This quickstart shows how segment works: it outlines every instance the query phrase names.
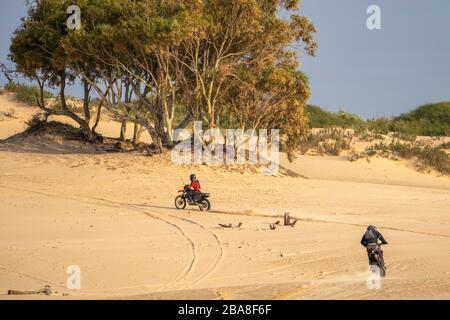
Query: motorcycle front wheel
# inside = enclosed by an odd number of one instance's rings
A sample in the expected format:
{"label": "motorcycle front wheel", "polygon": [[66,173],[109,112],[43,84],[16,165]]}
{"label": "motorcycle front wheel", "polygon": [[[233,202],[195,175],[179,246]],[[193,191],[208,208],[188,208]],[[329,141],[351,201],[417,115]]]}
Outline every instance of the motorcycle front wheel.
{"label": "motorcycle front wheel", "polygon": [[210,210],[211,206],[210,201],[208,199],[204,199],[199,202],[199,207],[201,211],[206,211]]}
{"label": "motorcycle front wheel", "polygon": [[186,205],[186,199],[182,196],[177,196],[175,199],[175,207],[180,210],[185,209]]}

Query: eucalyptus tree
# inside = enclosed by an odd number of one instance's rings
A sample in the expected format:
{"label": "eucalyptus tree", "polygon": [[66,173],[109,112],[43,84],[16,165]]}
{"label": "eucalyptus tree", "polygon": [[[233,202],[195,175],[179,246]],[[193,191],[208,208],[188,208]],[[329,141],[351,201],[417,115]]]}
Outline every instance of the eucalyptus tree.
{"label": "eucalyptus tree", "polygon": [[[306,119],[304,108],[310,95],[307,78],[300,70],[298,46],[308,55],[314,55],[317,48],[313,35],[316,30],[313,24],[305,17],[298,14],[299,1],[245,0],[211,0],[205,2],[202,10],[203,20],[208,22],[197,29],[197,37],[183,42],[186,54],[180,58],[196,79],[191,90],[195,92],[202,110],[201,114],[211,128],[224,124],[228,126],[237,125],[242,128],[279,128],[285,137],[284,146],[291,159],[300,140],[306,133]],[[278,13],[281,8],[289,15],[288,19],[281,18]]]}
{"label": "eucalyptus tree", "polygon": [[[79,3],[83,14],[83,24],[80,30],[72,33],[63,41],[65,50],[69,53],[71,68],[94,88],[108,110],[112,111],[123,121],[132,121],[146,128],[155,144],[160,148],[173,142],[172,135],[176,108],[180,101],[179,97],[182,81],[180,79],[183,73],[174,55],[178,54],[178,39],[185,35],[189,8],[184,6],[182,1],[176,2],[143,0],[139,1],[120,1],[99,0]],[[82,64],[86,61],[90,61],[96,77],[91,77],[90,72]],[[194,117],[189,111],[181,125],[186,125]],[[139,102],[131,103],[131,93],[136,96]]]}
{"label": "eucalyptus tree", "polygon": [[[68,34],[66,9],[71,1],[49,0],[41,0],[39,1],[31,1],[27,14],[18,29],[14,32],[10,49],[10,59],[15,63],[17,71],[32,79],[37,81],[40,88],[40,95],[36,97],[37,105],[48,115],[59,115],[66,116],[78,123],[85,138],[90,141],[96,140],[97,136],[90,128],[90,96],[91,86],[83,80],[83,117],[73,111],[66,101],[66,85],[76,80],[77,74],[68,67],[68,56],[62,44],[63,40]],[[46,85],[59,87],[59,97],[60,107],[47,105],[44,96],[44,89]],[[88,69],[90,67],[87,63],[83,66]]]}
{"label": "eucalyptus tree", "polygon": [[[314,55],[317,45],[313,37],[315,28],[307,18],[298,14],[299,0],[122,0],[78,0],[82,15],[81,29],[67,31],[65,8],[73,2],[67,0],[35,0],[20,28],[16,31],[11,48],[11,56],[21,72],[38,80],[41,87],[46,83],[59,86],[63,106],[61,114],[67,115],[79,123],[87,137],[91,139],[89,104],[92,89],[100,97],[103,106],[113,112],[121,122],[131,121],[147,130],[156,146],[162,149],[173,144],[173,129],[186,127],[194,119],[203,119],[210,128],[235,125],[245,128],[278,128],[286,137],[285,144],[291,156],[300,138],[305,134],[306,120],[303,110],[309,95],[308,81],[300,69],[296,47],[299,43],[306,54]],[[81,78],[84,88],[84,118],[79,117],[66,106],[64,92],[66,82]],[[49,113],[60,112],[46,107],[42,97],[39,106]],[[286,20],[278,15],[280,8],[290,15]],[[183,116],[178,123],[176,114]]]}

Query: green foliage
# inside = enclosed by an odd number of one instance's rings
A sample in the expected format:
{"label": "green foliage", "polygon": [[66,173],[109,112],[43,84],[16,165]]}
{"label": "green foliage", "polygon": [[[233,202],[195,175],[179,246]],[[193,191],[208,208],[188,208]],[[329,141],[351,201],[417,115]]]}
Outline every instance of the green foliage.
{"label": "green foliage", "polygon": [[308,116],[310,128],[327,128],[332,127],[357,128],[361,127],[365,124],[364,120],[355,114],[342,111],[336,112],[332,112],[324,110],[317,106],[308,105],[306,108],[306,112]]}
{"label": "green foliage", "polygon": [[345,132],[345,130],[336,128],[328,128],[319,131],[315,133],[311,132],[308,133],[305,139],[302,140],[301,147],[302,152],[305,152],[309,150],[313,149],[317,151],[321,154],[339,156],[343,150],[350,150],[353,142],[353,135]]}
{"label": "green foliage", "polygon": [[443,145],[433,147],[428,144],[418,143],[420,142],[406,143],[396,140],[394,140],[389,144],[381,142],[373,145],[366,150],[365,154],[368,156],[379,155],[385,157],[390,157],[391,154],[406,159],[410,159],[417,158],[424,166],[428,166],[444,174],[450,174],[450,157],[443,149]]}
{"label": "green foliage", "polygon": [[436,136],[445,135],[450,136],[450,102],[439,102],[441,103],[429,104],[421,106],[414,110],[399,116],[394,119],[394,128],[401,132],[409,131],[417,135]]}
{"label": "green foliage", "polygon": [[409,140],[416,136],[450,136],[450,102],[440,102],[442,103],[429,104],[421,106],[414,110],[393,118],[384,118],[372,119],[367,121],[367,126],[369,129],[379,133],[387,134],[389,132],[397,132],[403,135],[403,137]]}
{"label": "green foliage", "polygon": [[17,71],[32,79],[36,79],[40,75],[52,85],[59,83],[59,76],[66,70],[67,57],[61,45],[61,41],[68,33],[66,22],[67,18],[66,8],[70,5],[72,1],[62,0],[44,0],[42,1],[30,1],[27,17],[23,19],[19,28],[14,32],[10,49],[10,58],[16,65]]}
{"label": "green foliage", "polygon": [[[89,69],[103,71],[97,75],[101,77],[110,73],[129,78],[139,85],[134,88],[146,120],[163,141],[168,141],[170,129],[177,123],[185,123],[185,119],[200,119],[208,123],[208,127],[213,128],[224,124],[255,128],[278,128],[286,136],[285,147],[289,153],[298,145],[298,139],[306,133],[303,107],[309,97],[309,88],[306,77],[300,71],[296,53],[291,48],[292,42],[302,43],[306,52],[313,55],[317,46],[312,36],[316,29],[309,20],[296,14],[291,14],[289,19],[281,19],[276,12],[282,6],[289,10],[294,8],[299,1],[259,1],[255,0],[169,1],[144,0],[138,1],[124,0],[112,6],[104,1],[87,2],[82,5],[84,23],[80,31],[72,33],[62,41],[74,69],[79,70],[87,61],[95,66]],[[96,23],[85,23],[92,20]]]}
{"label": "green foliage", "polygon": [[381,134],[388,134],[388,133],[393,131],[393,122],[392,118],[384,117],[379,117],[381,118],[376,118],[367,120],[366,125],[367,123],[367,129],[376,133]]}
{"label": "green foliage", "polygon": [[[15,93],[15,96],[18,101],[31,105],[36,105],[36,95],[40,95],[38,86],[22,84],[12,83],[10,83],[5,86],[5,90]],[[44,95],[44,99],[48,99],[53,97],[53,94],[45,90]]]}
{"label": "green foliage", "polygon": [[[89,106],[86,97],[84,107],[85,119],[81,118],[66,104],[63,91],[67,82],[80,79],[94,89],[108,110],[112,110],[118,118],[129,120],[131,114],[147,128],[155,144],[171,146],[171,133],[176,122],[186,125],[194,119],[207,121],[209,129],[224,123],[254,128],[278,128],[285,138],[284,147],[291,157],[300,140],[306,133],[306,119],[304,108],[310,94],[307,78],[300,70],[298,53],[291,44],[300,44],[308,55],[314,55],[317,45],[314,39],[315,27],[307,18],[298,14],[299,0],[211,0],[207,1],[191,0],[168,1],[164,0],[80,0],[76,2],[82,13],[82,24],[80,30],[68,30],[66,24],[66,9],[73,0],[31,0],[27,16],[13,35],[10,57],[22,74],[52,86],[61,86],[60,105],[51,110],[41,107],[44,111],[68,116],[77,122],[89,134]],[[125,86],[133,90],[140,103],[133,104],[126,100],[121,89]],[[283,8],[290,17],[284,19],[276,13]],[[106,84],[107,94],[98,83]]]}
{"label": "green foliage", "polygon": [[365,121],[356,115],[340,111],[336,113],[327,111],[317,106],[307,106],[306,111],[308,116],[310,128],[319,128],[336,127],[353,128],[359,130],[368,130],[378,134],[387,134],[390,132],[396,132],[398,137],[410,141],[414,141],[417,136],[450,136],[450,102],[442,102],[440,103],[423,105],[412,111],[393,118],[383,117],[372,119]]}

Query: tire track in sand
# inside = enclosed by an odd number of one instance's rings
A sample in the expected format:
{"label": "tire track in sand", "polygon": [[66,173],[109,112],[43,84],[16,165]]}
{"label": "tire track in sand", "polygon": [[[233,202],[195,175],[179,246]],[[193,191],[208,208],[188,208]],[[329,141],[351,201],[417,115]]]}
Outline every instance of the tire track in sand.
{"label": "tire track in sand", "polygon": [[[188,222],[196,225],[210,233],[214,239],[217,245],[217,252],[216,257],[212,264],[210,266],[202,275],[185,286],[183,288],[187,289],[191,287],[205,278],[216,269],[224,257],[224,249],[219,237],[216,233],[207,228],[201,224],[191,220],[184,218],[175,217],[177,218]],[[175,216],[170,215],[173,217]]]}
{"label": "tire track in sand", "polygon": [[[186,279],[189,283],[182,285],[179,289],[187,289],[191,287],[204,279],[216,269],[224,257],[224,248],[219,237],[216,233],[209,229],[205,226],[195,221],[188,219],[169,214],[168,216],[179,221],[186,222],[204,231],[211,236],[216,247],[217,252],[214,261],[197,277],[192,280],[188,281],[189,274],[192,272],[189,272],[180,277],[175,281],[169,285],[165,286],[164,289],[172,287]],[[130,209],[139,211],[143,213],[149,213],[138,205],[125,204],[116,202],[113,202],[125,208],[130,208]],[[194,247],[194,252],[197,258],[199,255],[198,248],[197,250],[198,245],[192,239],[192,243]],[[152,213],[163,214],[152,209]],[[191,271],[194,269],[194,265],[192,265],[189,271]],[[95,198],[98,200],[105,201],[109,200]],[[194,261],[196,262],[199,260],[198,258]]]}
{"label": "tire track in sand", "polygon": [[198,249],[198,245],[191,235],[190,237],[185,229],[180,224],[162,217],[162,213],[150,212],[136,205],[132,205],[106,199],[93,197],[78,197],[62,195],[57,195],[45,192],[13,187],[11,186],[5,187],[0,185],[0,187],[22,191],[59,199],[66,199],[74,201],[79,201],[84,203],[111,207],[116,208],[123,208],[142,213],[149,217],[163,222],[176,229],[186,240],[190,248],[189,261],[183,270],[175,279],[153,291],[160,291],[171,288],[185,280],[189,283],[180,286],[183,288],[189,288],[201,281],[217,268],[224,256],[223,246],[217,234],[206,227],[199,223],[185,218],[181,218],[173,215],[168,215],[173,219],[188,223],[195,226],[199,229],[206,232],[212,237],[216,247],[217,253],[213,263],[208,266],[200,275],[192,280],[187,279],[193,272],[199,256]]}
{"label": "tire track in sand", "polygon": [[142,213],[149,217],[163,222],[176,229],[187,242],[190,248],[189,261],[183,270],[175,279],[163,286],[154,291],[160,291],[166,288],[170,288],[187,277],[190,272],[191,272],[196,261],[196,246],[194,240],[186,234],[184,230],[180,226],[161,217],[136,207],[133,208],[130,206],[99,198],[89,198],[57,195],[40,191],[18,188],[10,186],[6,187],[0,185],[1,188],[8,189],[13,189],[19,191],[31,193],[52,198],[69,200],[74,201],[78,201],[89,204],[118,208],[125,208]]}

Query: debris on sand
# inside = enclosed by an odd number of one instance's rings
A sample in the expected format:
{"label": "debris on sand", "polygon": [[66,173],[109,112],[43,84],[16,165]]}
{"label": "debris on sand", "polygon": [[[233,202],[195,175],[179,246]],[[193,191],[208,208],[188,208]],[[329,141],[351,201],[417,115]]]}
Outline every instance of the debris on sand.
{"label": "debris on sand", "polygon": [[280,253],[280,257],[291,257],[299,255],[301,253]]}
{"label": "debris on sand", "polygon": [[270,228],[271,230],[275,230],[276,228],[276,226],[280,224],[280,221],[278,221],[272,224],[270,224]]}
{"label": "debris on sand", "polygon": [[8,295],[35,295],[40,294],[51,295],[52,293],[51,286],[47,285],[43,288],[44,289],[33,291],[28,291],[12,290],[8,290]]}
{"label": "debris on sand", "polygon": [[298,220],[299,219],[291,219],[289,212],[286,212],[284,216],[284,224],[285,226],[289,226],[294,227]]}
{"label": "debris on sand", "polygon": [[290,226],[293,227],[294,227],[297,222],[298,222],[298,219],[294,219],[293,222],[291,222]]}
{"label": "debris on sand", "polygon": [[[287,211],[284,215],[284,226],[287,226],[294,227],[298,221],[298,219],[295,219],[291,218],[289,213]],[[275,230],[278,225],[280,225],[280,221],[278,221],[270,225],[270,229],[272,230]]]}
{"label": "debris on sand", "polygon": [[240,221],[236,226],[234,226],[230,223],[231,224],[219,224],[220,227],[227,228],[239,228],[243,225],[242,224]]}

